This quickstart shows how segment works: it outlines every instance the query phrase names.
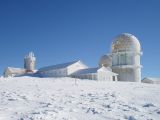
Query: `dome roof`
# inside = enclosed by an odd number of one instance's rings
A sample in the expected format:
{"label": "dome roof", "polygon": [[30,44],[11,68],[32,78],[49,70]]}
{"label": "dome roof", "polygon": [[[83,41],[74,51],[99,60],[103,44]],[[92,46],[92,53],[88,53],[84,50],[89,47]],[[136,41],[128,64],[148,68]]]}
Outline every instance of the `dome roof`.
{"label": "dome roof", "polygon": [[129,51],[134,51],[139,52],[141,51],[141,47],[139,41],[134,35],[126,33],[123,33],[121,34],[116,37],[115,38],[112,44],[112,53],[118,52]]}
{"label": "dome roof", "polygon": [[103,67],[108,67],[112,66],[112,57],[109,55],[103,55],[100,59],[99,63],[99,67],[105,66]]}

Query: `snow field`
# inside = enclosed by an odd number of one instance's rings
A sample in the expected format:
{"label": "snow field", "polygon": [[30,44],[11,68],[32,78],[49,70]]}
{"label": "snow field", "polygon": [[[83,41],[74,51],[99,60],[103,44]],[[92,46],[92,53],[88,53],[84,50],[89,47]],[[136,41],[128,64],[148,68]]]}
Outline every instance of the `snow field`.
{"label": "snow field", "polygon": [[160,86],[158,85],[140,83],[124,82],[106,82],[98,81],[84,80],[69,78],[44,78],[22,77],[16,78],[0,78],[0,120],[160,120]]}

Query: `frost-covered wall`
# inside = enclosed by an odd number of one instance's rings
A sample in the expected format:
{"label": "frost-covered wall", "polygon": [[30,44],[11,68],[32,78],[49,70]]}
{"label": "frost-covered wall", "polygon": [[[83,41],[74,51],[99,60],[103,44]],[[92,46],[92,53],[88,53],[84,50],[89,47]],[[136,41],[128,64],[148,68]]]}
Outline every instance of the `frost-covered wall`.
{"label": "frost-covered wall", "polygon": [[64,68],[60,69],[52,70],[52,69],[44,71],[39,71],[40,76],[43,77],[64,77],[68,76],[67,72],[67,68]]}
{"label": "frost-covered wall", "polygon": [[25,69],[19,68],[7,67],[4,72],[4,77],[12,77],[24,74],[26,71]]}
{"label": "frost-covered wall", "polygon": [[42,77],[65,77],[69,76],[73,73],[81,69],[84,69],[88,67],[85,65],[80,61],[75,61],[77,62],[66,63],[55,65],[46,67],[46,68],[39,69],[38,74]]}
{"label": "frost-covered wall", "polygon": [[100,81],[113,81],[113,76],[105,73],[106,72],[98,72],[97,76],[97,80]]}
{"label": "frost-covered wall", "polygon": [[85,79],[94,80],[98,80],[97,75],[97,73],[91,73],[89,74],[84,74],[75,76],[76,78]]}
{"label": "frost-covered wall", "polygon": [[[92,68],[82,69],[72,74],[72,77],[83,79],[87,79],[101,81],[116,81],[117,79],[117,74],[112,72],[110,68],[107,68],[103,66],[104,67],[98,68],[99,67],[95,68]],[[113,79],[114,78],[116,79]]]}

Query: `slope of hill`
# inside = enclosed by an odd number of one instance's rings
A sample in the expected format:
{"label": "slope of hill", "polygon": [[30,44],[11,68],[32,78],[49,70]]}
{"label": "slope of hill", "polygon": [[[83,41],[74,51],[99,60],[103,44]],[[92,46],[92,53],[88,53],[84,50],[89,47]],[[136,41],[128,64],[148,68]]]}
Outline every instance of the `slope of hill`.
{"label": "slope of hill", "polygon": [[77,80],[70,78],[44,78],[22,77],[17,78],[0,78],[0,120],[159,120],[160,116],[160,86],[158,85],[140,83],[122,82],[101,82],[86,80]]}

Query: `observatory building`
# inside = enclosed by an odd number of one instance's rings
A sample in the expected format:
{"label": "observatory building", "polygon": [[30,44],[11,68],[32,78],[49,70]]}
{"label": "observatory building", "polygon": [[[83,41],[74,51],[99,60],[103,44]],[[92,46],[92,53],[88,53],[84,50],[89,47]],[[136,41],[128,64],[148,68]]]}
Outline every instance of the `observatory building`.
{"label": "observatory building", "polygon": [[36,71],[35,68],[36,59],[33,52],[30,52],[24,59],[24,68],[15,68],[9,67],[5,70],[4,75],[5,77],[14,76],[18,76],[26,74],[30,74],[35,75],[41,77],[72,77],[77,78],[94,80],[105,81],[124,81],[137,82],[141,82],[141,68],[140,59],[142,54],[141,50],[141,46],[139,41],[134,35],[126,33],[122,33],[114,38],[114,39],[111,46],[111,53],[102,56],[100,59],[99,64],[98,62],[99,67],[97,67],[91,68],[84,64],[80,61],[76,61],[65,63],[43,67]]}
{"label": "observatory building", "polygon": [[141,82],[141,69],[140,58],[142,54],[141,49],[141,47],[139,41],[134,35],[126,33],[122,33],[124,34],[121,34],[116,37],[115,38],[112,44],[111,50],[112,62],[112,71],[118,74],[118,81],[126,81],[137,82]]}
{"label": "observatory building", "polygon": [[99,64],[99,68],[103,67],[103,66],[107,68],[107,67],[111,67],[112,65],[112,59],[111,55],[103,55],[100,59]]}

